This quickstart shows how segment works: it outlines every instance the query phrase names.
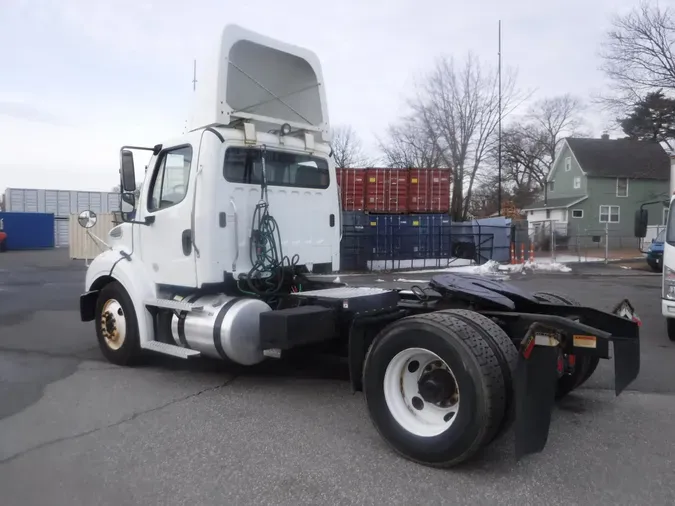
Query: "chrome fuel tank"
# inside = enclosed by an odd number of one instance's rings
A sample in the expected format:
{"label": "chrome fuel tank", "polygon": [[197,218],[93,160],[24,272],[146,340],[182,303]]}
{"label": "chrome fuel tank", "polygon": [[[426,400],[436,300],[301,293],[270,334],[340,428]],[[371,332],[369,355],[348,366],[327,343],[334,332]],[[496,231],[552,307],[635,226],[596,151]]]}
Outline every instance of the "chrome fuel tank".
{"label": "chrome fuel tank", "polygon": [[270,306],[258,299],[220,295],[193,296],[184,297],[184,301],[203,306],[203,311],[183,312],[173,315],[171,322],[172,337],[176,345],[200,351],[203,355],[232,361],[242,365],[253,365],[264,360],[264,356],[260,346],[259,315],[264,312],[272,310]]}

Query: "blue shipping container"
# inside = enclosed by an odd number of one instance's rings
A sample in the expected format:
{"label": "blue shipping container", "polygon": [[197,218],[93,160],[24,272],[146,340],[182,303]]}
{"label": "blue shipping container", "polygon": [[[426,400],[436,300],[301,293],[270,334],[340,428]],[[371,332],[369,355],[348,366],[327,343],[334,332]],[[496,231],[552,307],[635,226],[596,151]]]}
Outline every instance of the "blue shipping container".
{"label": "blue shipping container", "polygon": [[400,233],[402,241],[401,258],[408,259],[429,259],[448,258],[450,254],[450,220],[448,216],[443,214],[420,214],[418,215],[410,215],[408,220],[407,227],[401,227]]}
{"label": "blue shipping container", "polygon": [[374,260],[394,260],[407,258],[403,254],[405,244],[403,240],[404,235],[408,230],[411,221],[409,216],[405,215],[369,215],[369,221],[370,227],[374,234],[372,238],[373,245],[372,250]]}
{"label": "blue shipping container", "polygon": [[38,213],[12,212],[0,212],[0,230],[4,231],[7,235],[6,242],[7,250],[26,250],[54,248],[55,238],[55,223],[54,214]]}
{"label": "blue shipping container", "polygon": [[370,226],[368,215],[362,212],[357,212],[347,211],[342,213],[342,238],[340,246],[340,271],[361,271],[367,269],[367,263],[370,259],[372,255],[372,240],[373,230]]}

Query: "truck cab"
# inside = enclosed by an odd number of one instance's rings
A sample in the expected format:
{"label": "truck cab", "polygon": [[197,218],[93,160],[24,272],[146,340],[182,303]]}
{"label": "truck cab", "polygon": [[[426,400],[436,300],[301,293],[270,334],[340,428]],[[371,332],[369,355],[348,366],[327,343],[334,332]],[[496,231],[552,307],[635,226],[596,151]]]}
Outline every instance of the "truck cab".
{"label": "truck cab", "polygon": [[[109,249],[92,261],[86,275],[86,292],[81,299],[82,320],[97,320],[100,345],[109,360],[124,364],[141,348],[185,358],[202,354],[251,366],[265,358],[259,338],[259,314],[278,308],[279,296],[309,286],[302,276],[339,270],[339,246],[341,235],[341,214],[335,168],[330,147],[330,130],[321,64],[313,52],[252,32],[236,25],[226,25],[200,72],[187,132],[151,147],[123,146],[120,152],[120,176],[123,202],[122,223],[109,231]],[[142,184],[138,189],[134,152],[151,153]]]}

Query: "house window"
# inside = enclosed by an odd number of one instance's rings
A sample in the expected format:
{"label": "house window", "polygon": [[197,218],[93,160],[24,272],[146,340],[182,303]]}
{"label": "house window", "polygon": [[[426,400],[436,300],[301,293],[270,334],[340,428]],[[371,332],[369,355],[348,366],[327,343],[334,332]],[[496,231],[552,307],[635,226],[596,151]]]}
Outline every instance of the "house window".
{"label": "house window", "polygon": [[628,178],[617,178],[617,185],[616,196],[619,197],[627,197],[628,195]]}
{"label": "house window", "polygon": [[548,183],[548,190],[549,192],[553,192],[554,190],[554,181],[552,181]]}
{"label": "house window", "polygon": [[571,170],[571,157],[566,157],[565,160],[565,170],[566,172]]}
{"label": "house window", "polygon": [[581,209],[574,209],[576,210],[572,210],[572,217],[575,218],[583,218],[583,210]]}
{"label": "house window", "polygon": [[581,177],[575,177],[574,180],[574,189],[579,189],[581,186]]}
{"label": "house window", "polygon": [[620,210],[619,206],[609,205],[600,205],[600,213],[599,219],[600,223],[619,223]]}

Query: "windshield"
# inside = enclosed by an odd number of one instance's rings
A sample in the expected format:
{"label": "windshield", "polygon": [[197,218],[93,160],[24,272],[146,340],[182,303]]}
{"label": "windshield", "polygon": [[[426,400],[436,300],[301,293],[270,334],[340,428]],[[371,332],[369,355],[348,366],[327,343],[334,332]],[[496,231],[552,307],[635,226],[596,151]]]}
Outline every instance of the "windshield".
{"label": "windshield", "polygon": [[[265,153],[266,181],[269,186],[287,186],[309,188],[326,189],[329,185],[328,161],[325,159],[304,154],[276,151],[267,149]],[[257,148],[228,148],[225,155],[224,172],[224,177],[231,182],[261,185],[262,173],[262,165],[261,150]]]}

